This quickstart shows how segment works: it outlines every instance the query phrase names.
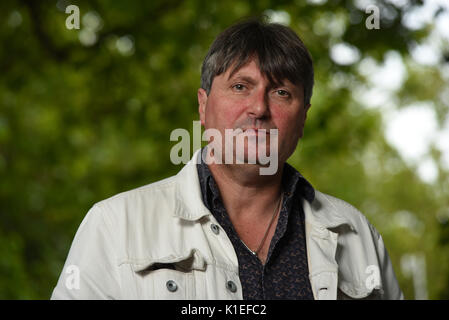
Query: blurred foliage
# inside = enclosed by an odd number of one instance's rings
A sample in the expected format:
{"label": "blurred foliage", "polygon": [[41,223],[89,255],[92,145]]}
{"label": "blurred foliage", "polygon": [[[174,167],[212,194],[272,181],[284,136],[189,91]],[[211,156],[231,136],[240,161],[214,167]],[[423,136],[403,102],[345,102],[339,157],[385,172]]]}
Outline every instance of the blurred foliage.
{"label": "blurred foliage", "polygon": [[[413,279],[401,271],[401,258],[406,254],[425,254],[428,298],[449,298],[449,226],[446,219],[436,220],[437,215],[446,214],[449,206],[449,173],[440,167],[438,180],[433,184],[424,183],[417,177],[416,168],[406,163],[384,137],[381,111],[366,108],[354,98],[354,86],[366,84],[368,80],[357,72],[357,64],[339,66],[330,58],[329,51],[333,44],[344,41],[359,49],[362,58],[370,57],[380,63],[391,49],[398,52],[407,64],[408,78],[398,94],[399,104],[427,100],[433,101],[441,121],[447,113],[447,106],[436,98],[445,85],[435,67],[414,66],[409,60],[409,46],[424,38],[430,30],[409,30],[400,22],[404,13],[422,2],[410,1],[401,9],[387,1],[371,1],[391,13],[381,16],[381,30],[368,30],[365,26],[366,12],[350,0],[329,0],[313,5],[303,1],[270,0],[248,1],[153,0],[149,1],[23,1],[0,2],[0,216],[0,299],[48,299],[56,283],[74,235],[87,210],[96,202],[113,195],[174,174],[181,168],[170,163],[170,132],[177,127],[192,130],[192,120],[198,120],[196,93],[200,80],[200,66],[209,46],[217,34],[238,19],[262,14],[270,10],[288,13],[291,27],[297,31],[311,51],[315,63],[316,85],[304,137],[290,161],[318,189],[352,203],[364,213],[382,234],[406,298],[414,299]],[[70,4],[78,4],[81,14],[81,30],[67,30],[65,7]]]}

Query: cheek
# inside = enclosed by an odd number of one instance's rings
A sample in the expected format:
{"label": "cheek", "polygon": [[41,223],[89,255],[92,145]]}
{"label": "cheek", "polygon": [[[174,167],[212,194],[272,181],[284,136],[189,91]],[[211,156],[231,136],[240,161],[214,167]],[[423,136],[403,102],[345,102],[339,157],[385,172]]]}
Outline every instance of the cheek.
{"label": "cheek", "polygon": [[273,118],[275,118],[275,123],[280,131],[284,131],[289,133],[293,131],[294,131],[294,127],[298,127],[300,124],[300,117],[299,113],[295,112],[284,112],[280,111],[274,114],[273,113]]}
{"label": "cheek", "polygon": [[210,96],[208,99],[206,107],[205,116],[206,127],[211,128],[216,128],[223,122],[222,117],[223,119],[223,112],[222,110],[223,108],[220,103],[218,98],[214,96]]}
{"label": "cheek", "polygon": [[243,104],[225,97],[216,96],[209,100],[207,105],[205,114],[208,127],[221,128],[233,128],[235,123],[240,116],[244,108]]}
{"label": "cheek", "polygon": [[289,142],[293,142],[299,138],[301,131],[301,125],[302,121],[299,113],[280,113],[277,117],[276,125],[279,131],[279,138],[285,142],[283,143]]}

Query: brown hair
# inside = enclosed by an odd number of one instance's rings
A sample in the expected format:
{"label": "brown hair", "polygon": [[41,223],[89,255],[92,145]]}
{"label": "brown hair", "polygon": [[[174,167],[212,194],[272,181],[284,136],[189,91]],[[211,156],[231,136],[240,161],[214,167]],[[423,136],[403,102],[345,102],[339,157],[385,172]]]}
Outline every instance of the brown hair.
{"label": "brown hair", "polygon": [[261,71],[272,83],[279,84],[286,78],[294,84],[301,84],[304,89],[304,98],[305,104],[310,104],[314,82],[314,76],[313,65],[311,56],[303,42],[293,30],[288,27],[274,23],[268,23],[260,18],[255,18],[232,25],[219,34],[212,44],[203,62],[201,73],[201,86],[209,95],[214,77],[227,71],[229,67],[234,66],[231,75],[246,64],[251,58],[256,57],[258,65]]}

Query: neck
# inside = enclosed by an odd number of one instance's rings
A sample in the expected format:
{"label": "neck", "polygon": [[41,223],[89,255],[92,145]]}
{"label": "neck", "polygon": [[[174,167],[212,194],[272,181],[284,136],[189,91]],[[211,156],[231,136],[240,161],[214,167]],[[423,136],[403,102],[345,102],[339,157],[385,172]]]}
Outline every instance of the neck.
{"label": "neck", "polygon": [[236,165],[214,164],[210,164],[209,167],[218,186],[224,205],[231,220],[238,221],[264,218],[272,213],[278,202],[281,192],[281,185],[283,164],[279,166],[279,170],[273,176],[259,175],[259,165],[242,164]]}

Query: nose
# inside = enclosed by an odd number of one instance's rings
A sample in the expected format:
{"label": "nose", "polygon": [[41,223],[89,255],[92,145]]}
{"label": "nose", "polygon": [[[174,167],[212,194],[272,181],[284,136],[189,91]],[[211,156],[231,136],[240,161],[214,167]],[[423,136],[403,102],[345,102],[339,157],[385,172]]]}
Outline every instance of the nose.
{"label": "nose", "polygon": [[269,110],[268,97],[266,91],[264,88],[260,88],[262,89],[255,91],[252,98],[249,102],[249,105],[247,110],[249,118],[263,119],[268,117],[269,115]]}

